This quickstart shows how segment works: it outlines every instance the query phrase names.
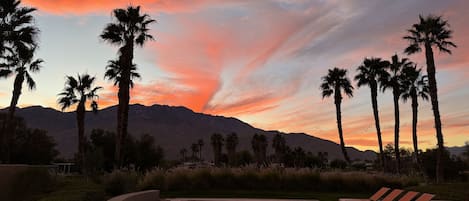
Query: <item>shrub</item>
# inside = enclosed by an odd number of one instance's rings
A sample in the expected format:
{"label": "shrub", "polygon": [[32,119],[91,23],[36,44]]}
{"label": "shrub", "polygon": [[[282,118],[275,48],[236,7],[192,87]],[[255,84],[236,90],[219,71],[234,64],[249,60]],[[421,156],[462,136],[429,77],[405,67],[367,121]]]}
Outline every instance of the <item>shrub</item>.
{"label": "shrub", "polygon": [[127,193],[136,190],[137,183],[138,179],[138,175],[137,173],[133,171],[116,170],[104,176],[104,185],[105,191],[108,195],[112,196],[116,196],[118,195]]}
{"label": "shrub", "polygon": [[148,171],[139,182],[138,185],[138,189],[142,190],[157,189],[165,189],[165,176],[167,176],[167,174],[165,174],[165,171],[160,169],[153,169],[155,170]]}
{"label": "shrub", "polygon": [[38,167],[29,167],[24,170],[17,173],[11,181],[9,197],[11,201],[24,201],[35,200],[34,197],[40,194],[52,191],[56,183],[56,179],[51,176],[46,168]]}

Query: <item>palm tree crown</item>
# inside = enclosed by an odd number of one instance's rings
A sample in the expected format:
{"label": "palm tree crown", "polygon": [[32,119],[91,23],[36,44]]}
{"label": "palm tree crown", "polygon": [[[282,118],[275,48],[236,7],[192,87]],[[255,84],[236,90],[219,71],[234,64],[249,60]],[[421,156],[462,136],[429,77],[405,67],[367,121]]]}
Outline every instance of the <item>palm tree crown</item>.
{"label": "palm tree crown", "polygon": [[440,51],[445,52],[451,54],[451,50],[448,48],[454,47],[458,47],[452,42],[448,40],[452,37],[452,30],[448,29],[449,25],[447,21],[443,20],[441,16],[437,16],[431,15],[424,17],[421,14],[419,17],[419,23],[413,24],[411,29],[408,30],[409,34],[403,38],[409,41],[409,46],[404,50],[408,54],[413,54],[422,51],[421,45],[425,45],[436,46]]}
{"label": "palm tree crown", "polygon": [[380,86],[383,91],[383,93],[386,89],[390,89],[397,90],[394,92],[400,95],[405,89],[406,85],[403,84],[405,78],[403,74],[403,69],[404,69],[413,65],[413,63],[407,58],[403,58],[399,59],[398,55],[396,54],[392,56],[391,63],[389,63],[388,68],[388,73],[383,74],[382,78],[379,80],[381,80],[381,84]]}
{"label": "palm tree crown", "polygon": [[140,6],[134,7],[130,6],[126,9],[116,9],[112,12],[114,16],[117,21],[113,23],[109,23],[105,28],[100,37],[111,44],[121,46],[133,40],[137,45],[142,46],[146,41],[154,39],[152,35],[148,34],[149,28],[148,30],[147,26],[152,23],[156,21],[152,19],[147,14],[141,15],[140,12]]}
{"label": "palm tree crown", "polygon": [[415,94],[416,97],[420,97],[424,100],[428,100],[429,98],[429,91],[428,80],[426,75],[422,75],[422,69],[417,69],[416,65],[412,66],[409,66],[403,69],[403,76],[404,78],[403,82],[403,86],[407,86],[403,91],[401,97],[403,101],[406,101],[411,98]]}
{"label": "palm tree crown", "polygon": [[66,76],[66,84],[63,92],[59,94],[58,104],[61,106],[61,110],[64,110],[77,103],[82,102],[86,102],[87,99],[92,101],[90,105],[93,111],[97,111],[98,107],[96,100],[98,98],[97,91],[103,87],[93,87],[94,82],[96,78],[86,74],[83,75],[78,75],[78,79],[71,76]]}
{"label": "palm tree crown", "polygon": [[[106,69],[104,77],[108,79],[108,80],[112,80],[114,81],[114,85],[117,86],[121,81],[121,79],[123,68],[121,68],[118,61],[116,60],[112,60],[108,61],[108,66],[107,64]],[[136,78],[141,78],[140,74],[137,72],[137,68],[136,64],[133,64],[130,69],[130,80],[129,85],[132,89],[134,86],[134,82],[132,81]]]}
{"label": "palm tree crown", "polygon": [[360,87],[366,85],[373,86],[371,85],[378,86],[377,83],[381,83],[387,79],[389,75],[386,71],[386,67],[390,64],[389,62],[380,58],[365,58],[362,65],[359,66],[357,70],[359,73],[355,76],[354,80],[358,81],[357,86]]}
{"label": "palm tree crown", "polygon": [[2,59],[8,59],[9,56],[16,55],[21,58],[27,57],[29,51],[37,46],[37,36],[39,31],[33,24],[33,16],[30,14],[35,11],[35,8],[25,7],[20,6],[21,1],[17,0],[2,0],[0,3],[0,27],[1,31],[0,36],[0,54],[2,57]]}
{"label": "palm tree crown", "polygon": [[328,74],[326,76],[322,77],[323,83],[321,84],[322,96],[323,98],[328,97],[329,97],[336,92],[336,93],[340,98],[341,100],[341,89],[347,96],[352,97],[353,95],[353,89],[354,89],[349,79],[346,77],[347,71],[346,69],[340,69],[336,67],[335,68],[331,70],[331,69],[328,70]]}

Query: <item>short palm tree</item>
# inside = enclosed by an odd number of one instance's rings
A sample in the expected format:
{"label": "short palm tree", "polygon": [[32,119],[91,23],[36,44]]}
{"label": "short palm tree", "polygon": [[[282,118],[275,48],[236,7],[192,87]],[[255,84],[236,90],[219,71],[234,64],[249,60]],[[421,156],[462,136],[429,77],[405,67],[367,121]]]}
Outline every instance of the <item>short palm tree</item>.
{"label": "short palm tree", "polygon": [[84,135],[85,127],[84,123],[86,111],[85,107],[87,100],[90,100],[91,102],[90,106],[94,112],[97,112],[98,106],[96,99],[98,98],[97,91],[103,87],[94,87],[95,78],[87,74],[79,75],[78,74],[77,78],[71,76],[67,76],[64,89],[58,96],[58,103],[61,107],[62,111],[70,107],[75,104],[78,104],[76,108],[76,115],[78,131],[78,157],[80,168],[84,160],[85,152],[85,142],[86,140]]}
{"label": "short palm tree", "polygon": [[385,158],[383,153],[383,149],[381,133],[379,118],[378,104],[377,100],[378,92],[378,84],[382,81],[387,78],[388,74],[386,71],[387,66],[389,66],[389,62],[381,59],[382,58],[365,58],[362,64],[357,69],[358,73],[354,79],[358,81],[357,86],[360,87],[367,85],[371,91],[371,98],[376,130],[377,130],[377,135],[380,154],[380,161],[383,168],[385,167]]}
{"label": "short palm tree", "polygon": [[226,149],[228,157],[229,163],[231,166],[235,165],[236,157],[236,149],[239,142],[238,140],[238,136],[236,133],[232,133],[226,137]]}
{"label": "short palm tree", "polygon": [[221,164],[222,148],[224,144],[224,139],[222,135],[218,133],[214,133],[211,137],[211,144],[213,149],[214,157],[214,161],[216,166],[218,166]]}
{"label": "short palm tree", "polygon": [[320,87],[322,91],[322,96],[323,98],[332,96],[334,93],[334,101],[336,108],[336,117],[339,136],[341,149],[345,160],[349,163],[351,162],[346,150],[343,135],[341,116],[341,112],[342,92],[346,94],[349,97],[353,97],[353,87],[347,75],[347,69],[340,69],[336,67],[328,70],[328,74],[322,78],[322,83]]}
{"label": "short palm tree", "polygon": [[192,160],[195,160],[197,158],[197,154],[199,151],[199,147],[197,143],[193,143],[191,146],[192,156]]}
{"label": "short palm tree", "polygon": [[389,76],[385,79],[383,79],[381,86],[383,93],[387,89],[391,89],[393,94],[394,110],[395,120],[394,135],[395,139],[394,142],[394,146],[396,161],[396,168],[398,175],[400,172],[401,162],[400,158],[399,143],[399,131],[400,125],[399,104],[399,100],[403,91],[405,86],[403,84],[404,77],[402,72],[404,68],[412,66],[412,63],[407,58],[403,58],[399,59],[398,55],[396,54],[392,56],[390,65],[388,66]]}
{"label": "short palm tree", "polygon": [[[114,9],[113,14],[115,21],[107,25],[100,36],[104,40],[113,45],[119,46],[119,58],[117,64],[119,74],[112,78],[117,82],[119,89],[118,94],[119,106],[118,104],[117,125],[117,130],[116,143],[115,158],[117,166],[121,166],[121,152],[123,140],[127,137],[128,115],[130,96],[130,88],[132,84],[132,72],[134,52],[134,45],[142,46],[149,40],[153,40],[153,37],[149,33],[148,25],[154,22],[149,15],[140,13],[140,6],[135,7],[130,6],[125,9]],[[114,79],[118,77],[120,80]]]}
{"label": "short palm tree", "polygon": [[443,181],[442,155],[444,150],[444,140],[441,125],[441,121],[437,94],[436,69],[432,47],[434,46],[442,52],[451,54],[450,48],[457,47],[454,43],[449,40],[452,38],[452,32],[449,28],[449,23],[440,16],[429,15],[425,17],[419,15],[419,23],[413,24],[411,28],[407,31],[409,35],[402,37],[409,41],[409,46],[405,49],[405,53],[409,54],[414,54],[422,51],[422,46],[425,48],[425,52],[429,85],[431,103],[433,112],[438,146],[436,170],[436,182],[438,183]]}
{"label": "short palm tree", "polygon": [[418,99],[419,97],[423,100],[427,101],[429,98],[429,90],[427,76],[422,75],[421,69],[417,69],[417,65],[414,66],[410,66],[403,69],[404,81],[403,85],[406,86],[401,96],[404,101],[411,99],[412,115],[412,134],[415,162],[419,164],[419,158],[417,130],[418,116]]}
{"label": "short palm tree", "polygon": [[251,141],[251,145],[257,161],[258,165],[258,166],[265,165],[266,163],[266,152],[268,144],[266,136],[262,134],[254,134]]}
{"label": "short palm tree", "polygon": [[186,160],[187,149],[185,148],[184,148],[180,150],[181,158],[181,162],[185,162]]}

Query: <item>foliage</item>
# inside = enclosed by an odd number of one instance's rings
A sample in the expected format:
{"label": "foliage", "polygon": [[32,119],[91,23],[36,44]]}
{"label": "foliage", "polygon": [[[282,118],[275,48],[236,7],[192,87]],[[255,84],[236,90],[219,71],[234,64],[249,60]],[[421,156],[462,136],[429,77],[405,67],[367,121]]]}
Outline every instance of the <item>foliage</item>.
{"label": "foliage", "polygon": [[36,196],[40,195],[40,194],[52,191],[56,184],[56,180],[49,174],[47,168],[41,167],[28,167],[23,171],[19,172],[12,180],[10,187],[9,200],[12,201],[31,201],[36,200]]}
{"label": "foliage", "polygon": [[122,194],[128,193],[133,191],[137,189],[136,188],[138,180],[138,175],[137,173],[133,171],[116,170],[104,176],[104,183],[103,181],[105,191],[108,195],[115,196]]}
{"label": "foliage", "polygon": [[[467,165],[458,157],[451,157],[448,150],[444,150],[442,155],[443,171],[444,179],[447,180],[464,179],[463,171]],[[437,158],[437,149],[428,149],[421,154],[422,162],[422,166],[424,174],[430,179],[436,179],[436,171],[435,166]]]}
{"label": "foliage", "polygon": [[[124,143],[123,156],[123,167],[135,167],[136,170],[143,172],[162,164],[164,159],[164,151],[160,146],[156,146],[154,142],[154,137],[145,133],[137,140],[134,139],[132,135],[128,135]],[[115,144],[114,133],[100,129],[94,129],[91,133],[90,138],[91,142],[89,143],[88,154],[92,155],[98,159],[89,165],[97,170],[111,171],[113,167]]]}
{"label": "foliage", "polygon": [[360,172],[319,172],[312,169],[305,169],[261,168],[247,168],[217,168],[185,169],[181,168],[164,171],[160,169],[156,169],[145,174],[138,186],[140,190],[147,189],[159,189],[165,191],[187,191],[196,190],[200,191],[209,190],[287,190],[295,191],[312,190],[325,192],[339,190],[344,191],[365,192],[375,190],[382,186],[397,187],[402,187],[416,185],[419,180],[418,179],[405,176],[398,177]]}

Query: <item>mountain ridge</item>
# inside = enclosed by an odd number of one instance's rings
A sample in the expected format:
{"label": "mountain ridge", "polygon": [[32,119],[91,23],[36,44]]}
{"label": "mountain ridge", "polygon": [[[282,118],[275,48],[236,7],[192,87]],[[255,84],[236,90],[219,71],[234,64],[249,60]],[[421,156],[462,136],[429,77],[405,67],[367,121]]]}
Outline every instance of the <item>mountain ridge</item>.
{"label": "mountain ridge", "polygon": [[[138,137],[145,133],[149,134],[155,137],[155,144],[162,146],[168,159],[175,159],[179,157],[179,150],[184,147],[190,151],[190,145],[199,139],[203,139],[205,144],[202,149],[203,158],[211,160],[213,154],[211,150],[210,139],[211,134],[217,132],[226,135],[234,132],[238,134],[239,142],[238,150],[251,150],[250,143],[251,138],[255,133],[267,135],[269,143],[269,152],[272,153],[272,149],[271,144],[273,136],[278,133],[284,135],[289,146],[294,147],[299,146],[306,150],[315,153],[320,152],[328,152],[330,159],[343,159],[339,145],[332,141],[319,138],[309,134],[303,133],[285,133],[276,130],[272,131],[263,130],[255,127],[234,117],[228,117],[195,112],[190,109],[183,106],[178,106],[160,105],[156,104],[149,106],[138,104],[132,104],[129,108],[129,133],[135,137]],[[28,127],[46,130],[56,140],[58,149],[63,157],[71,157],[75,151],[77,146],[76,141],[77,136],[75,114],[73,111],[69,112],[62,112],[50,107],[36,106],[31,106],[23,108],[18,108],[16,114],[24,118]],[[87,136],[92,129],[98,128],[106,130],[114,131],[116,126],[116,115],[117,105],[101,109],[97,114],[87,111],[85,121],[85,132]],[[373,160],[376,156],[376,152],[368,150],[361,151],[353,147],[346,147],[352,159],[367,160]],[[2,108],[2,112],[7,111]]]}

